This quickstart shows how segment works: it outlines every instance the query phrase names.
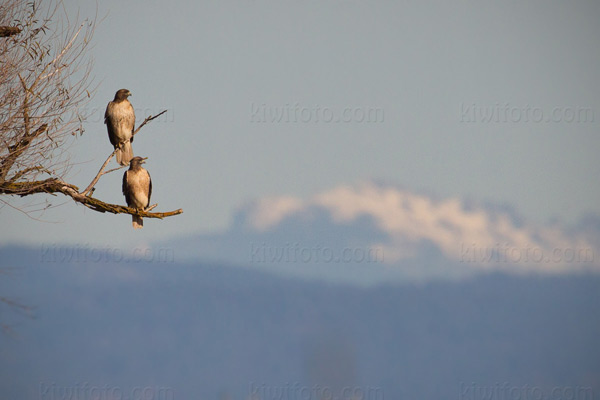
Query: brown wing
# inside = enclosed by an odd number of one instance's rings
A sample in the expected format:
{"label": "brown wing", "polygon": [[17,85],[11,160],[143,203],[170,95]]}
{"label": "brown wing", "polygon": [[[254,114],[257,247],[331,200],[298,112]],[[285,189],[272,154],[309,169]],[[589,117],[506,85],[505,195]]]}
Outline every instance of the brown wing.
{"label": "brown wing", "polygon": [[131,132],[132,137],[131,135],[130,141],[132,144],[134,137],[133,138],[133,133],[135,126],[135,112],[133,107],[129,101],[127,99],[123,102],[127,104],[127,110],[125,118],[125,130],[129,132]]}
{"label": "brown wing", "polygon": [[104,122],[107,126],[108,133],[109,139],[112,145],[116,147],[118,145],[119,141],[117,137],[118,124],[114,117],[114,109],[115,103],[111,101],[108,104],[106,109],[104,118]]}
{"label": "brown wing", "polygon": [[129,100],[125,100],[125,104],[126,102],[128,106],[127,109],[127,115],[125,118],[125,122],[127,125],[125,129],[127,129],[130,133],[131,131],[131,138],[130,140],[132,144],[133,142],[133,131],[135,128],[135,111]]}
{"label": "brown wing", "polygon": [[126,203],[130,208],[133,203],[132,198],[132,194],[128,183],[127,180],[127,175],[129,171],[125,171],[123,175],[122,190],[124,197],[125,195]]}
{"label": "brown wing", "polygon": [[148,207],[150,206],[150,202],[152,191],[152,182],[150,174],[146,171],[148,174],[149,185],[148,196],[148,204],[145,206]]}

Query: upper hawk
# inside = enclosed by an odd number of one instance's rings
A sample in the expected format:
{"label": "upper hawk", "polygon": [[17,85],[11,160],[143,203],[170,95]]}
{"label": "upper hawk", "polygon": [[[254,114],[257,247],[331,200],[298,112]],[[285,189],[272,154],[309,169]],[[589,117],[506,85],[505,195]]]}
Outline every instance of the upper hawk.
{"label": "upper hawk", "polygon": [[128,165],[133,156],[133,151],[131,145],[133,141],[133,134],[135,123],[135,114],[134,109],[127,97],[131,96],[131,92],[126,89],[119,89],[116,93],[113,101],[108,103],[105,113],[105,124],[107,125],[108,135],[111,143],[116,150],[116,160],[121,165]]}

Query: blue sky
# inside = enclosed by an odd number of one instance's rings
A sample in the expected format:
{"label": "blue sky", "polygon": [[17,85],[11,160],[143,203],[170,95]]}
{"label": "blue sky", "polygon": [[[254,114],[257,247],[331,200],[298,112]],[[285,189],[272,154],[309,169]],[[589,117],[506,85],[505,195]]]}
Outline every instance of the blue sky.
{"label": "blue sky", "polygon": [[[512,204],[529,219],[540,223],[555,218],[573,224],[587,214],[600,214],[600,165],[598,161],[600,113],[600,3],[592,1],[565,2],[439,2],[295,1],[249,0],[212,2],[106,1],[64,1],[68,12],[93,17],[97,6],[100,19],[90,54],[95,60],[93,74],[100,87],[88,106],[92,112],[84,134],[71,149],[74,164],[68,180],[85,187],[111,150],[102,116],[107,103],[119,88],[130,89],[139,120],[168,108],[167,115],[144,128],[133,144],[135,154],[149,157],[147,165],[154,182],[153,202],[159,202],[158,212],[182,208],[185,214],[162,221],[149,221],[141,232],[132,231],[128,216],[102,215],[73,204],[69,199],[49,197],[53,204],[66,203],[32,219],[7,206],[0,209],[0,221],[13,229],[0,231],[0,243],[84,242],[94,244],[135,243],[160,240],[189,233],[222,231],[231,223],[234,211],[248,200],[273,195],[288,195],[304,198],[337,185],[368,179],[384,180],[444,197],[472,198]],[[123,204],[120,171],[102,178],[94,195],[103,200]],[[46,200],[42,196],[11,203],[17,206]],[[273,121],[269,115],[280,112],[295,116]],[[369,122],[369,112],[379,116]]]}

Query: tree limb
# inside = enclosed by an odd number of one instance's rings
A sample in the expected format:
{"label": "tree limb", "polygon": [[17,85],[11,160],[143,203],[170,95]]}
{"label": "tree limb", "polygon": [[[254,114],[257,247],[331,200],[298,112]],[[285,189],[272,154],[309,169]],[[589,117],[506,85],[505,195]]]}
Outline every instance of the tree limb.
{"label": "tree limb", "polygon": [[[139,210],[134,208],[107,203],[79,192],[78,187],[63,181],[57,178],[49,178],[43,181],[23,182],[6,182],[0,186],[0,194],[18,195],[22,197],[38,193],[54,194],[59,193],[70,197],[76,202],[82,204],[91,209],[98,212],[107,212],[115,214],[127,214],[134,215],[146,218],[157,218],[161,219],[183,213],[182,209],[161,213],[144,210]],[[155,205],[148,209],[154,209]]]}
{"label": "tree limb", "polygon": [[91,191],[100,178],[104,174],[113,171],[103,172],[103,171],[106,167],[112,158],[115,154],[117,150],[116,148],[108,157],[103,164],[97,174],[88,186],[81,194],[85,196]]}
{"label": "tree limb", "polygon": [[43,133],[48,129],[48,124],[44,124],[39,127],[33,132],[29,134],[24,134],[22,138],[16,143],[8,147],[10,153],[4,158],[0,164],[0,182],[3,182],[5,180],[8,173],[17,159],[29,146],[34,139]]}
{"label": "tree limb", "polygon": [[52,174],[51,172],[41,166],[33,166],[17,172],[8,180],[12,182],[13,182],[25,175],[33,171],[42,172],[43,172],[51,176]]}
{"label": "tree limb", "polygon": [[132,137],[138,133],[144,125],[145,125],[149,122],[157,118],[163,114],[167,112],[167,110],[164,110],[155,116],[150,115],[139,125],[137,129],[135,129],[132,135]]}

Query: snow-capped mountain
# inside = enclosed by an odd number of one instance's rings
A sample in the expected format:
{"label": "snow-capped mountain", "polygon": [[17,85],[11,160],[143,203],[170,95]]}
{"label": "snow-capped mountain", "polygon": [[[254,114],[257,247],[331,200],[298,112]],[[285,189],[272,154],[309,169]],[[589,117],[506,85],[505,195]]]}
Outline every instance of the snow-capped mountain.
{"label": "snow-capped mountain", "polygon": [[332,265],[363,269],[368,266],[371,274],[401,272],[403,276],[421,277],[428,276],[446,277],[481,271],[498,270],[517,272],[561,273],[595,270],[600,272],[599,224],[586,221],[578,226],[570,228],[555,224],[541,226],[530,223],[509,207],[475,202],[456,198],[441,199],[389,185],[363,182],[353,186],[339,186],[305,199],[288,196],[261,198],[244,205],[237,214],[230,229],[223,234],[197,237],[188,244],[186,253],[197,257],[266,267],[292,265],[294,269],[309,269],[319,265],[321,271]]}

